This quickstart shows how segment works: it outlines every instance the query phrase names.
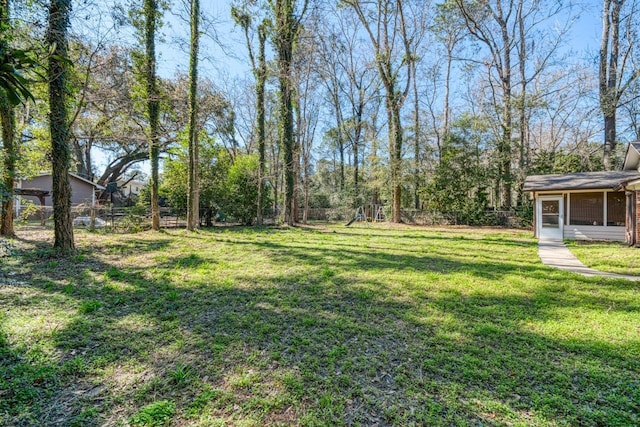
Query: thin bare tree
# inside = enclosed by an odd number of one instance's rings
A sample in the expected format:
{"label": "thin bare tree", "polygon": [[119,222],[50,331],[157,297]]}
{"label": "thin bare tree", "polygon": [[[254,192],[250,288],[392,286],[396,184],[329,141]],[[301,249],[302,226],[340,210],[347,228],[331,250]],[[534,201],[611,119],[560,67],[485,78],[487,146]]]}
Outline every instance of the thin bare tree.
{"label": "thin bare tree", "polygon": [[[408,28],[405,17],[405,11],[409,6],[410,2],[404,2],[400,0],[380,0],[369,2],[362,2],[355,0],[343,0],[343,3],[351,7],[361,22],[365,31],[368,35],[373,48],[378,72],[385,90],[385,105],[387,113],[389,146],[389,159],[390,177],[392,192],[392,222],[401,223],[402,182],[402,153],[404,136],[402,126],[401,111],[411,87],[412,70],[415,64],[414,38],[409,33],[412,29]],[[403,82],[401,75],[404,75],[404,89],[399,89]]]}
{"label": "thin bare tree", "polygon": [[237,25],[241,27],[245,36],[245,40],[248,51],[251,66],[255,80],[256,110],[255,129],[258,148],[258,189],[256,221],[258,225],[263,225],[263,215],[264,207],[262,206],[263,200],[266,153],[265,112],[265,88],[267,77],[267,66],[265,53],[267,32],[269,22],[266,18],[258,25],[257,30],[258,41],[257,54],[257,59],[254,51],[255,49],[251,40],[250,33],[252,22],[252,12],[243,8],[232,7],[232,15]]}
{"label": "thin bare tree", "polygon": [[611,158],[617,142],[617,112],[620,107],[622,97],[625,92],[640,76],[640,69],[632,66],[633,53],[636,48],[636,30],[639,5],[636,0],[603,0],[602,27],[601,44],[599,54],[599,90],[600,108],[603,114],[604,124],[603,162],[606,170],[611,170],[614,166]]}

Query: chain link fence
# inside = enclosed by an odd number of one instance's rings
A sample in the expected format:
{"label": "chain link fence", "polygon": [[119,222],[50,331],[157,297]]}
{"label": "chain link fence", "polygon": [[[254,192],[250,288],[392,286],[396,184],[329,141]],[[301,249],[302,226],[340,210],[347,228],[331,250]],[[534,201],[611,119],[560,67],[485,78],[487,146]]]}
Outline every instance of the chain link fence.
{"label": "chain link fence", "polygon": [[[469,215],[463,212],[451,211],[434,211],[410,209],[403,209],[402,214],[402,221],[408,224],[430,226],[463,225],[488,226],[498,226],[512,228],[531,228],[532,212],[526,209],[502,210],[487,210],[479,213],[473,221],[468,220]],[[115,232],[140,231],[151,228],[151,213],[149,208],[142,206],[120,207],[76,205],[72,207],[71,213],[74,227],[99,228],[109,229]],[[307,213],[307,221],[340,222],[347,222],[356,216],[356,209],[338,208],[310,208]],[[17,219],[26,224],[45,226],[53,221],[53,208],[49,206],[23,205]],[[167,207],[160,207],[160,228],[175,228],[186,227],[186,211]],[[237,220],[209,210],[204,209],[200,211],[201,226],[211,226],[215,224],[238,224]],[[264,218],[264,224],[269,225],[278,224],[278,218],[272,215]],[[303,221],[304,210],[299,208],[299,222]],[[378,218],[389,218],[388,208]],[[366,212],[368,222],[374,219]]]}
{"label": "chain link fence", "polygon": [[[468,213],[455,211],[436,211],[409,209],[402,209],[402,221],[407,224],[429,226],[461,225],[494,226],[513,228],[530,228],[532,219],[532,212],[525,208],[509,210],[486,210],[477,214],[473,221],[468,220]],[[348,221],[356,215],[357,209],[331,208],[310,208],[306,218],[311,221]],[[390,218],[390,213],[385,206],[383,218]],[[367,220],[371,221],[373,218],[367,213]],[[299,221],[303,215],[301,210]]]}

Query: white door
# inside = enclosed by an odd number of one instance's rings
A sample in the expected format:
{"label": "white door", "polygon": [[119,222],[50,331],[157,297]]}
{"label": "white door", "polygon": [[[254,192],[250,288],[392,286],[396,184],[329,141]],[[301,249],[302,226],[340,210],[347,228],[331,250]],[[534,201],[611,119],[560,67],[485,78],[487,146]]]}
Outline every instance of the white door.
{"label": "white door", "polygon": [[537,216],[538,238],[546,240],[563,240],[563,224],[564,220],[563,203],[563,196],[548,196],[546,197],[539,197],[537,205]]}

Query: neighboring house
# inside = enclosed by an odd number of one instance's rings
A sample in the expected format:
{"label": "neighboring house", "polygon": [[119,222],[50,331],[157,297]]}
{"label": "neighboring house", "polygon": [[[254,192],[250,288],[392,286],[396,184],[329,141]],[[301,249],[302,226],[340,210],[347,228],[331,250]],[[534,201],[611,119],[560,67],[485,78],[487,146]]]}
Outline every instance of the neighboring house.
{"label": "neighboring house", "polygon": [[[105,188],[73,173],[69,173],[71,189],[71,204],[74,205],[84,204],[92,206],[96,203],[96,190],[104,190]],[[16,184],[16,188],[22,190],[38,190],[49,193],[43,198],[44,206],[52,206],[52,175],[49,173],[43,173],[30,179],[18,180]],[[16,212],[20,212],[25,200],[31,201],[37,205],[41,205],[41,201],[38,197],[22,195],[16,197]]]}
{"label": "neighboring house", "polygon": [[140,191],[145,187],[147,183],[143,181],[137,180],[128,180],[130,181],[122,180],[117,181],[118,189],[121,190],[125,197],[130,197],[133,195],[139,195]]}
{"label": "neighboring house", "polygon": [[624,241],[631,245],[640,246],[640,210],[636,207],[640,200],[640,143],[633,143],[628,146],[622,171],[592,172],[528,176],[524,184],[524,192],[531,192],[534,202],[534,233],[538,238],[558,240],[564,239]]}

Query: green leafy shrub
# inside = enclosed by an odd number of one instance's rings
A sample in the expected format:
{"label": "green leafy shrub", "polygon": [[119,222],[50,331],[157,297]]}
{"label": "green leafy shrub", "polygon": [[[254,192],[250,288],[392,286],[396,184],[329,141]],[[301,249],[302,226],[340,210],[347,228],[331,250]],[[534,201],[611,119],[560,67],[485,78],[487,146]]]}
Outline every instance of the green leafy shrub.
{"label": "green leafy shrub", "polygon": [[[258,157],[251,155],[237,157],[234,163],[229,170],[226,185],[227,198],[226,198],[223,209],[226,213],[245,225],[251,225],[256,215],[256,210],[258,198]],[[268,207],[270,203],[269,192],[265,189],[262,194],[262,206]]]}
{"label": "green leafy shrub", "polygon": [[130,417],[129,423],[134,426],[147,426],[151,427],[167,425],[176,412],[176,408],[173,402],[166,400],[162,400],[150,404],[144,407],[136,414]]}
{"label": "green leafy shrub", "polygon": [[[215,217],[223,205],[227,197],[226,181],[232,160],[225,148],[216,143],[210,138],[205,138],[200,141],[199,163],[200,199],[200,206],[201,216],[211,218]],[[160,188],[160,195],[165,198],[167,205],[179,211],[186,212],[187,208],[188,182],[188,158],[185,146],[179,148],[174,156],[166,160],[164,168],[164,175],[162,184]]]}

